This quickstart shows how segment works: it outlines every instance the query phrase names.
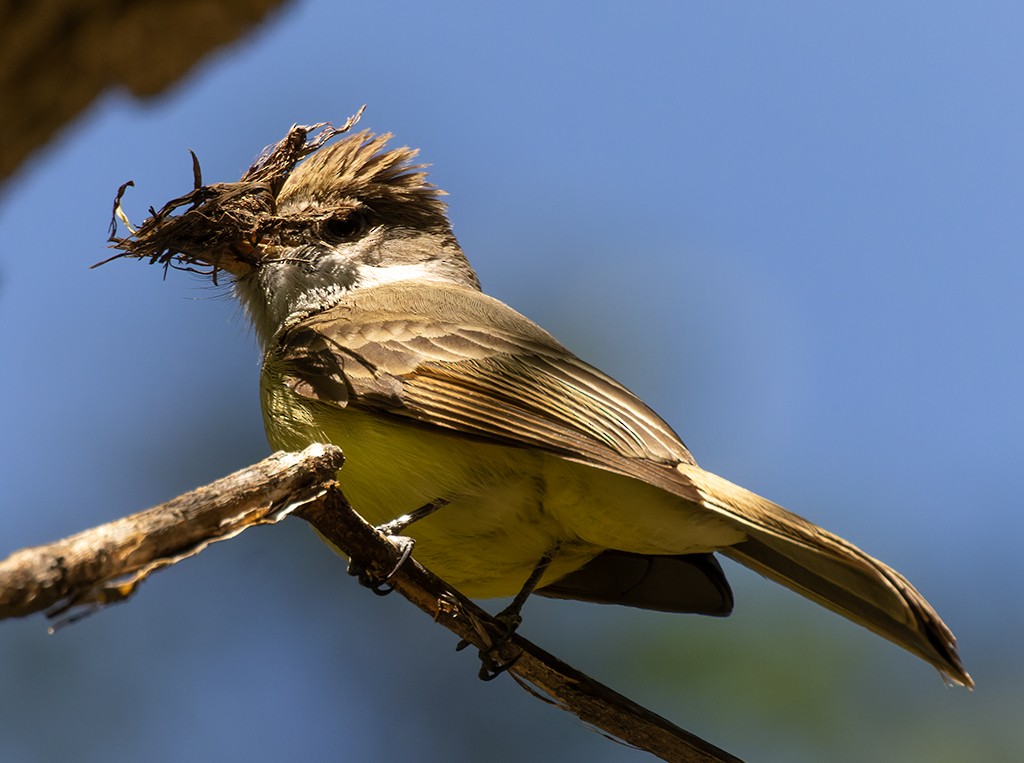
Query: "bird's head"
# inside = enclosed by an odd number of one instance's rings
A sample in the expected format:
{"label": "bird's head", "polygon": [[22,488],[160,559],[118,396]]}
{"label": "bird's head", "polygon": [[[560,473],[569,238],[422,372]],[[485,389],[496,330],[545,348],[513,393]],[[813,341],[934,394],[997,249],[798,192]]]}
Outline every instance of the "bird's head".
{"label": "bird's head", "polygon": [[479,288],[477,278],[453,235],[440,190],[427,181],[423,166],[413,163],[418,152],[405,147],[387,150],[388,134],[375,135],[365,131],[347,137],[304,160],[285,181],[277,195],[275,223],[245,259],[239,259],[233,272],[236,292],[246,308],[260,337],[266,340],[292,316],[326,309],[348,290],[401,280],[441,280]]}
{"label": "bird's head", "polygon": [[[197,165],[195,191],[169,203],[129,236],[111,239],[122,254],[195,270],[197,264],[214,277],[226,270],[263,344],[291,319],[331,308],[347,291],[401,280],[442,281],[478,289],[480,284],[452,232],[440,190],[428,182],[424,165],[415,163],[418,151],[405,147],[387,148],[391,134],[353,133],[328,146],[325,141],[349,126],[305,140],[310,128],[295,128],[236,183],[202,185]],[[186,204],[191,206],[184,214],[171,215]]]}

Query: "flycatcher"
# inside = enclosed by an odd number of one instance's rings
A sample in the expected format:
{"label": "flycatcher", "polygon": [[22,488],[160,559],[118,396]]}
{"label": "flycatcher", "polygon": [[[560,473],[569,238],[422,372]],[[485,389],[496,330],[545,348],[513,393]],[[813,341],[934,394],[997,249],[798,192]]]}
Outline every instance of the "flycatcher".
{"label": "flycatcher", "polygon": [[264,350],[260,392],[267,435],[274,448],[299,450],[314,442],[335,443],[347,457],[338,479],[352,506],[370,522],[381,523],[428,506],[437,509],[409,527],[418,561],[472,598],[515,595],[538,569],[537,594],[669,611],[729,614],[732,595],[713,553],[718,552],[875,632],[931,663],[952,683],[971,686],[949,628],[906,578],[853,545],[752,492],[700,468],[673,429],[623,385],[578,358],[539,326],[484,292],[454,236],[440,195],[408,148],[386,149],[389,136],[360,132],[309,156],[272,189],[269,223],[242,244],[205,255],[206,263],[229,273]]}

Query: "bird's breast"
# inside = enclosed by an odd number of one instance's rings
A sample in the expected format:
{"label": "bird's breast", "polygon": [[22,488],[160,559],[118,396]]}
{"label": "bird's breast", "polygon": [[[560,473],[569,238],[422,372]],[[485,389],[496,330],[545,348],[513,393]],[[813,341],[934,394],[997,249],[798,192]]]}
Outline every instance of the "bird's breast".
{"label": "bird's breast", "polygon": [[295,394],[282,385],[264,385],[263,403],[267,437],[276,449],[299,450],[314,442],[330,442],[342,448],[346,458],[338,480],[352,507],[370,523],[381,524],[439,499],[449,503],[406,530],[416,541],[415,558],[469,597],[507,596],[516,594],[543,555],[558,547],[558,553],[542,583],[553,582],[608,548],[634,552],[674,554],[713,550],[730,541],[703,511],[649,484],[563,459],[537,449],[484,442],[389,414],[324,404]]}

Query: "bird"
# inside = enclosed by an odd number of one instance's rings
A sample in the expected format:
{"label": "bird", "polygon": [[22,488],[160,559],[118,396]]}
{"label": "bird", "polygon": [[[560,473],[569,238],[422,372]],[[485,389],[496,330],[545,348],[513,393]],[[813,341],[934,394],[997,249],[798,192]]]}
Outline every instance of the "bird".
{"label": "bird", "polygon": [[347,456],[337,480],[352,506],[368,521],[382,525],[404,516],[403,533],[415,540],[414,558],[465,595],[476,598],[537,595],[672,612],[723,616],[733,611],[733,595],[717,557],[724,556],[882,636],[935,667],[948,683],[971,687],[953,633],[906,577],[838,536],[759,495],[701,468],[671,426],[623,385],[578,357],[530,319],[482,291],[479,280],[451,228],[443,192],[431,183],[415,149],[391,146],[392,134],[362,130],[311,152],[271,189],[273,198],[263,226],[243,243],[198,258],[230,274],[233,289],[251,322],[263,352],[260,391],[266,436],[277,449],[298,450],[318,441],[336,444]]}

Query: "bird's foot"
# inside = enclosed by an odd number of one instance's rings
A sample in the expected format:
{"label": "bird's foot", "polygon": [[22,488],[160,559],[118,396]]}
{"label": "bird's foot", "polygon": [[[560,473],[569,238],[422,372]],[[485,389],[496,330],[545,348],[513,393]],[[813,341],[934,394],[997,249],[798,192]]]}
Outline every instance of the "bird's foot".
{"label": "bird's foot", "polygon": [[[488,636],[489,645],[479,650],[479,657],[481,664],[478,676],[482,681],[491,681],[512,667],[521,656],[521,651],[510,658],[502,657],[502,652],[512,639],[522,620],[518,610],[512,612],[507,608],[493,618],[497,624],[497,633]],[[456,646],[456,651],[461,651],[470,646],[472,642],[462,639]]]}
{"label": "bird's foot", "polygon": [[400,553],[400,557],[389,573],[381,577],[372,573],[364,567],[350,560],[347,573],[356,577],[361,585],[382,596],[390,593],[395,589],[390,581],[411,555],[415,544],[415,540],[401,533],[415,522],[428,516],[449,503],[448,499],[437,499],[409,513],[376,527],[376,530],[387,537]]}
{"label": "bird's foot", "polygon": [[395,535],[387,535],[388,539],[400,553],[398,560],[390,571],[382,576],[373,573],[365,567],[350,559],[347,569],[348,574],[356,577],[359,583],[377,595],[383,596],[392,592],[395,588],[390,582],[394,576],[411,555],[415,544],[415,540],[407,536]]}

